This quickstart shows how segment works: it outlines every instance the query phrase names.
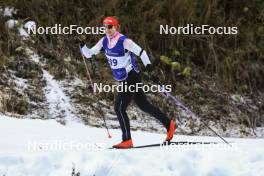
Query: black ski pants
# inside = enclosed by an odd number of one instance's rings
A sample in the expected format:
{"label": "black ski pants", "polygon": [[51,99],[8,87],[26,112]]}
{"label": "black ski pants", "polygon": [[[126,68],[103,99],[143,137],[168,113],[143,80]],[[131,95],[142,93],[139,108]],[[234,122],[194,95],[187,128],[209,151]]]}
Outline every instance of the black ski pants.
{"label": "black ski pants", "polygon": [[[163,126],[168,130],[170,122],[169,118],[156,107],[149,102],[143,90],[139,88],[139,91],[135,92],[130,92],[129,90],[121,92],[119,92],[115,101],[115,105],[114,108],[118,118],[122,132],[122,140],[124,141],[130,139],[131,139],[130,126],[130,124],[128,116],[126,112],[126,110],[132,99],[133,99],[137,106],[143,111],[148,113],[160,121]],[[126,80],[122,81],[124,86],[125,85],[125,81],[127,86],[134,85],[141,82],[141,78],[140,74],[133,70],[131,70],[128,74],[128,76]]]}

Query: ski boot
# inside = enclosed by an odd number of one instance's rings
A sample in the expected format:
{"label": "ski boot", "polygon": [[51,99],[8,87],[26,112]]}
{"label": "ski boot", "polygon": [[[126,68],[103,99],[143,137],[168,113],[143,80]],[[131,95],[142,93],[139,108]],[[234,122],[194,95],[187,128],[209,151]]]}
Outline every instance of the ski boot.
{"label": "ski boot", "polygon": [[113,148],[125,148],[123,149],[128,148],[132,148],[133,146],[133,144],[132,139],[128,139],[130,140],[127,140],[115,145],[113,145]]}

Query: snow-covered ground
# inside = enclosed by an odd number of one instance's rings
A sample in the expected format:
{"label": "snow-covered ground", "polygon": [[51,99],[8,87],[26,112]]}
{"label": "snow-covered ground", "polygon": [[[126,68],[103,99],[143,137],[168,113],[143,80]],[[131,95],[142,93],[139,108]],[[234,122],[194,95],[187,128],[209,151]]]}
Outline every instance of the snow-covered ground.
{"label": "snow-covered ground", "polygon": [[[121,135],[119,130],[111,130],[113,138],[109,139],[104,129],[91,127],[75,122],[70,123],[64,126],[54,120],[45,120],[17,119],[1,115],[0,118],[0,132],[1,136],[0,147],[0,175],[11,176],[71,176],[72,170],[75,166],[75,173],[80,172],[80,176],[87,176],[94,175],[98,176],[115,175],[199,175],[219,175],[223,176],[228,175],[255,175],[264,175],[264,151],[263,147],[264,143],[264,139],[238,139],[230,138],[226,140],[233,142],[231,147],[223,144],[219,146],[199,146],[197,149],[180,146],[146,148],[140,149],[118,150],[110,150],[106,148],[120,141]],[[132,136],[134,141],[134,145],[140,145],[161,142],[164,138],[166,134],[157,134],[138,131],[133,131]],[[185,136],[175,136],[173,140],[182,141],[221,141],[217,138],[209,137]]]}
{"label": "snow-covered ground", "polygon": [[[112,150],[106,149],[116,143],[120,142],[121,136],[120,130],[110,130],[113,137],[109,140],[105,129],[92,127],[83,125],[78,117],[80,114],[76,109],[81,109],[74,100],[70,98],[71,91],[74,91],[77,85],[83,85],[82,81],[76,79],[74,84],[68,80],[60,81],[55,80],[51,74],[46,70],[42,69],[43,73],[43,79],[46,83],[43,92],[46,98],[47,112],[49,120],[33,120],[28,118],[32,113],[25,116],[26,119],[19,119],[6,116],[0,114],[0,132],[1,136],[0,145],[0,176],[75,176],[79,172],[81,176],[134,175],[180,175],[184,176],[195,175],[202,176],[207,175],[211,176],[240,175],[264,175],[264,158],[263,139],[240,139],[228,138],[227,140],[232,142],[232,146],[221,143],[218,145],[187,145],[148,148],[125,150]],[[133,106],[129,110],[130,116],[141,117],[136,119],[131,119],[131,129],[155,129],[154,131],[162,133],[162,126],[153,120],[145,114],[140,115],[140,112]],[[165,134],[150,133],[138,130],[132,132],[133,141],[135,146],[147,144],[158,143],[164,140]],[[19,24],[17,20],[11,19],[7,23],[7,28],[13,28],[18,25],[18,31],[23,40],[30,39],[25,30],[35,24],[31,21],[24,24]],[[176,135],[174,141],[212,141],[221,142],[220,138]],[[34,50],[29,47],[24,47],[25,51],[29,58],[37,64],[41,66],[45,65],[44,59],[37,54]],[[14,81],[18,89],[17,91],[23,93],[23,91],[29,87],[28,81],[20,78],[14,77]],[[114,127],[118,126],[116,118],[111,109],[105,109],[108,125]],[[5,16],[11,16],[17,12],[14,8],[8,7],[0,11]],[[102,124],[102,119],[98,119],[93,113],[89,118],[89,124]],[[243,97],[233,96],[233,100],[244,103]],[[259,128],[259,134],[263,135],[263,128]],[[55,120],[66,122],[65,126]],[[75,174],[71,174],[74,167],[75,169]],[[183,130],[187,130],[185,125]],[[83,107],[89,110],[89,107]],[[69,86],[65,86],[68,82]]]}
{"label": "snow-covered ground", "polygon": [[53,76],[49,74],[50,73],[44,70],[43,71],[43,76],[46,81],[47,85],[44,89],[44,90],[48,104],[49,104],[49,113],[51,118],[57,118],[60,116],[65,117],[66,123],[72,119],[74,118],[77,119],[77,117],[71,112],[75,111],[72,106],[71,106],[69,97],[67,97],[60,87],[60,86],[57,81],[53,79]]}

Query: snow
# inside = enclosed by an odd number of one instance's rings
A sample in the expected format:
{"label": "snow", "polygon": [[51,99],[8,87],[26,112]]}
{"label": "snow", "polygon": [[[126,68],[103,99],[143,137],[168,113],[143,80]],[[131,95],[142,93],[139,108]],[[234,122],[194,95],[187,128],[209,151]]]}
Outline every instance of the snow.
{"label": "snow", "polygon": [[264,127],[258,127],[255,129],[256,137],[261,138],[263,138],[264,134]]}
{"label": "snow", "polygon": [[25,39],[29,37],[29,35],[25,29],[24,30],[23,26],[20,26],[18,29],[20,36],[24,37],[22,38]]}
{"label": "snow", "polygon": [[[19,34],[22,38],[24,40],[28,39],[29,35],[30,36],[28,32],[29,29],[34,29],[32,28],[36,27],[36,22],[32,21],[28,21],[24,24],[21,24],[18,28],[18,32]],[[6,22],[7,27],[10,29],[14,28],[15,26],[19,24],[18,20],[10,19]],[[5,13],[9,15],[11,16],[13,15],[10,15],[12,11],[5,10],[8,11]]]}
{"label": "snow", "polygon": [[28,86],[27,82],[28,80],[16,77],[15,78],[15,82],[18,88],[19,88],[23,90],[27,88]]}
{"label": "snow", "polygon": [[28,39],[30,35],[29,35],[28,31],[30,30],[28,29],[34,29],[32,28],[36,27],[36,22],[32,21],[27,21],[24,25],[22,24],[18,29],[18,33],[19,31],[20,37],[21,35],[23,40],[24,40]]}
{"label": "snow", "polygon": [[28,80],[16,77],[17,76],[13,76],[14,81],[16,85],[15,90],[22,95],[24,94],[25,88],[26,90],[29,86],[27,82],[28,82]]}
{"label": "snow", "polygon": [[18,22],[19,21],[11,19],[6,22],[8,28],[11,29],[15,27],[16,24],[17,26]]}
{"label": "snow", "polygon": [[[76,111],[74,107],[73,107],[71,103],[71,99],[64,93],[64,89],[60,84],[59,82],[55,80],[53,76],[46,70],[42,69],[43,74],[43,78],[46,82],[46,87],[43,88],[43,91],[47,100],[48,107],[49,111],[49,118],[52,119],[56,119],[66,123],[71,123],[72,121],[76,122],[80,122],[81,120],[75,115]],[[31,49],[27,47],[28,48],[25,48],[26,53],[32,61],[33,61],[37,64],[42,65],[40,66],[46,65],[41,62],[40,57],[40,56]],[[79,81],[81,80],[76,80],[76,85]]]}
{"label": "snow", "polygon": [[76,77],[72,80],[74,81],[70,84],[73,86],[85,86],[85,85],[82,80],[77,77]]}
{"label": "snow", "polygon": [[32,60],[36,63],[39,64],[40,62],[40,56],[34,52],[34,51],[29,48],[26,48],[25,50],[27,55],[29,56],[31,60]]}
{"label": "snow", "polygon": [[[33,21],[29,21],[27,22],[23,25],[22,23],[18,28],[18,32],[20,36],[21,36],[23,40],[28,39],[29,35],[29,32],[28,34],[27,30],[32,29],[35,27],[36,27],[36,23]],[[15,27],[15,26],[19,24],[17,20],[11,19],[9,19],[6,23],[8,28],[11,29]]]}
{"label": "snow", "polygon": [[49,74],[50,73],[45,70],[43,70],[43,76],[46,81],[47,85],[44,89],[44,91],[47,101],[49,105],[49,113],[51,117],[52,118],[65,117],[66,123],[72,121],[72,119],[77,119],[77,117],[72,113],[75,111],[70,102],[70,98],[67,96],[65,94],[57,81],[53,79],[53,76]]}
{"label": "snow", "polygon": [[12,17],[13,14],[16,14],[16,9],[15,11],[14,7],[6,7],[4,10],[3,16],[7,16]]}
{"label": "snow", "polygon": [[[196,176],[205,175],[219,175],[223,176],[228,175],[264,175],[264,151],[263,147],[264,143],[264,139],[241,139],[229,138],[228,141],[232,141],[233,147],[225,148],[199,148],[171,148],[167,147],[163,148],[158,147],[154,148],[135,149],[127,150],[109,150],[105,148],[119,142],[121,135],[119,130],[110,130],[114,138],[108,139],[105,129],[86,126],[80,123],[71,123],[65,126],[58,123],[54,120],[45,120],[18,119],[0,115],[0,132],[1,136],[0,147],[0,175],[25,176],[53,176],[61,175],[70,176],[73,168],[82,175],[87,176],[94,175],[98,176],[115,175],[192,175]],[[138,131],[133,131],[132,134],[134,145],[140,145],[160,142],[165,138],[165,134],[157,134]],[[186,141],[221,141],[217,138],[211,137],[184,136],[176,135],[173,140]],[[76,144],[72,148],[52,147],[45,147],[45,144],[53,144],[57,142],[58,146],[65,144]],[[38,145],[36,151],[29,147],[30,142]]]}
{"label": "snow", "polygon": [[24,27],[27,29],[34,29],[32,28],[36,27],[36,22],[34,21],[30,21],[32,20],[28,21],[24,24]]}

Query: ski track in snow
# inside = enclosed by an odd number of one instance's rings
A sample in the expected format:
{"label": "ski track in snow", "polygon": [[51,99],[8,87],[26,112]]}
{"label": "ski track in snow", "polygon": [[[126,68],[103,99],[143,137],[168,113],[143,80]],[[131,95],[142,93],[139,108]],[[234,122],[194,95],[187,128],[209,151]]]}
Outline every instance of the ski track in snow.
{"label": "ski track in snow", "polygon": [[47,101],[49,105],[49,114],[52,118],[56,118],[61,116],[65,117],[66,123],[67,123],[73,120],[74,119],[76,120],[77,118],[72,112],[76,111],[73,108],[70,103],[70,98],[65,95],[65,94],[56,80],[54,80],[52,75],[51,75],[45,70],[43,70],[43,76],[46,81],[47,85],[44,89],[44,91]]}
{"label": "ski track in snow", "polygon": [[[51,119],[59,119],[64,118],[65,122],[67,123],[80,121],[80,119],[78,119],[74,113],[75,112],[76,112],[74,108],[71,104],[70,102],[70,98],[64,93],[58,81],[55,80],[51,74],[47,71],[43,69],[43,79],[45,79],[47,85],[46,86],[43,90],[46,97],[49,109],[49,115]],[[29,56],[31,60],[38,64],[43,65],[40,61],[40,56],[34,52],[34,51],[29,48],[24,49]]]}
{"label": "ski track in snow", "polygon": [[[75,165],[76,172],[80,172],[81,176],[91,176],[95,174],[97,176],[141,175],[174,176],[238,176],[260,176],[264,175],[264,151],[263,147],[264,143],[264,139],[243,139],[229,138],[226,140],[234,142],[236,147],[230,149],[208,148],[192,149],[188,148],[182,149],[172,148],[162,149],[158,147],[151,148],[120,150],[107,150],[109,149],[94,150],[95,146],[109,147],[118,142],[121,136],[120,130],[116,130],[110,129],[113,138],[108,139],[105,129],[89,127],[79,123],[71,123],[65,126],[58,123],[54,120],[46,120],[18,119],[0,115],[0,132],[1,136],[0,145],[0,175],[11,176],[70,176],[72,171],[73,165]],[[160,142],[165,138],[165,134],[157,134],[139,131],[133,131],[132,134],[135,146]],[[178,135],[174,137],[174,141],[215,141],[220,142],[220,138],[210,137],[188,136]],[[62,149],[60,144],[71,145],[76,147]],[[51,144],[49,150],[48,149],[46,144]],[[34,144],[35,148],[29,145]],[[87,148],[79,146],[88,146]]]}

